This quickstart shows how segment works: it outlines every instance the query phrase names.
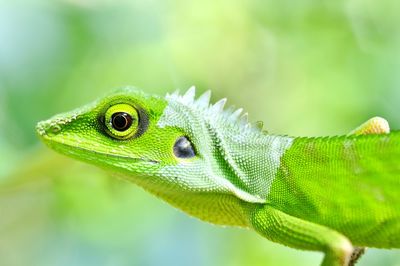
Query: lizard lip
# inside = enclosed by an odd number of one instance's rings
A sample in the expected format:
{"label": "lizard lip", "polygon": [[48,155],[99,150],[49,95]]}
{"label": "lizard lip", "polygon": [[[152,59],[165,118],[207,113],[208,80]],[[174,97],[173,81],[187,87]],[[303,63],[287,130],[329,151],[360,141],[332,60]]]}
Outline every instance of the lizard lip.
{"label": "lizard lip", "polygon": [[110,158],[114,158],[127,160],[131,162],[147,162],[156,164],[161,163],[158,161],[150,160],[142,158],[137,158],[128,156],[124,156],[113,154],[105,153],[79,147],[73,146],[66,144],[62,144],[65,145],[67,147],[77,150],[94,154],[101,156],[104,156]]}

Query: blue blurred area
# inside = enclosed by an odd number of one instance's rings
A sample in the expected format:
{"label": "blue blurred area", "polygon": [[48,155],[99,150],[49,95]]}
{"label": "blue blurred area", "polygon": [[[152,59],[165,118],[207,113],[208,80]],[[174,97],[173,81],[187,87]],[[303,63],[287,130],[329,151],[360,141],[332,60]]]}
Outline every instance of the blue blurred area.
{"label": "blue blurred area", "polygon": [[[212,88],[214,101],[227,96],[229,103],[247,110],[252,121],[263,120],[267,129],[274,133],[294,135],[333,135],[346,133],[372,116],[379,115],[387,118],[394,129],[400,128],[398,105],[400,101],[400,48],[400,2],[392,1],[249,1],[123,1],[38,0],[34,1],[0,1],[0,265],[12,266],[27,265],[99,265],[103,266],[148,265],[317,265],[323,256],[317,253],[296,251],[270,242],[251,232],[235,228],[222,228],[203,223],[187,216],[130,184],[113,178],[108,173],[55,154],[39,144],[34,129],[36,122],[93,100],[113,88],[132,84],[150,93],[164,94],[177,89],[183,91],[195,84],[200,92]],[[400,252],[370,250],[359,265],[399,265]]]}

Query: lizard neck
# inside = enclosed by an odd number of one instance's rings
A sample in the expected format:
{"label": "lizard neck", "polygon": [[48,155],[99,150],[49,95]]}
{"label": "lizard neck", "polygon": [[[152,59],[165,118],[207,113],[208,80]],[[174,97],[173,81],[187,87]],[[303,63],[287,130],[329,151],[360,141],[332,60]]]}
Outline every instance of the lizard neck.
{"label": "lizard neck", "polygon": [[[233,127],[228,125],[228,128],[213,127],[209,124],[208,129],[212,140],[214,153],[213,154],[222,166],[223,172],[223,177],[229,180],[238,190],[243,191],[253,196],[253,199],[248,199],[245,195],[235,194],[244,201],[263,203],[269,193],[270,189],[279,169],[281,157],[291,146],[293,141],[292,137],[273,135],[269,135],[257,130],[240,130],[240,127]],[[255,202],[254,198],[260,200]]]}

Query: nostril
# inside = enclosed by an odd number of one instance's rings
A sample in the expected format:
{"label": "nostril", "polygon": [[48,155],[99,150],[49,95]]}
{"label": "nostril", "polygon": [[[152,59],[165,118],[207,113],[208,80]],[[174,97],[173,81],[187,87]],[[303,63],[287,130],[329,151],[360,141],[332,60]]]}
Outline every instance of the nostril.
{"label": "nostril", "polygon": [[57,123],[49,121],[41,121],[43,122],[39,122],[36,127],[36,130],[40,136],[45,136],[45,135],[49,136],[50,135],[54,135],[60,133],[62,129],[60,125]]}
{"label": "nostril", "polygon": [[50,131],[54,134],[56,134],[60,132],[61,131],[61,127],[57,124],[54,124],[50,126]]}

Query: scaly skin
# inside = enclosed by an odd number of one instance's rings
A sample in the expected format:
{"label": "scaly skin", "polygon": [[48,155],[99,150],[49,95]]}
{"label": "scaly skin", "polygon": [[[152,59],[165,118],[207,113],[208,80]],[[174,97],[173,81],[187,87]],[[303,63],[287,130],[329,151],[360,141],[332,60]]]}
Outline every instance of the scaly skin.
{"label": "scaly skin", "polygon": [[[400,248],[400,193],[400,132],[389,132],[387,121],[381,118],[372,118],[346,136],[326,138],[297,138],[268,134],[260,129],[260,124],[253,126],[247,122],[247,114],[241,115],[241,110],[223,109],[226,99],[222,100],[213,105],[208,104],[211,93],[207,92],[195,100],[195,91],[192,87],[183,97],[175,93],[164,98],[151,96],[132,88],[127,88],[116,91],[92,104],[39,123],[37,127],[38,134],[47,145],[57,151],[80,160],[97,165],[118,174],[193,216],[212,223],[245,227],[253,229],[268,239],[295,248],[325,252],[323,265],[352,265],[361,255],[365,247]],[[354,249],[352,244],[362,248]]]}

